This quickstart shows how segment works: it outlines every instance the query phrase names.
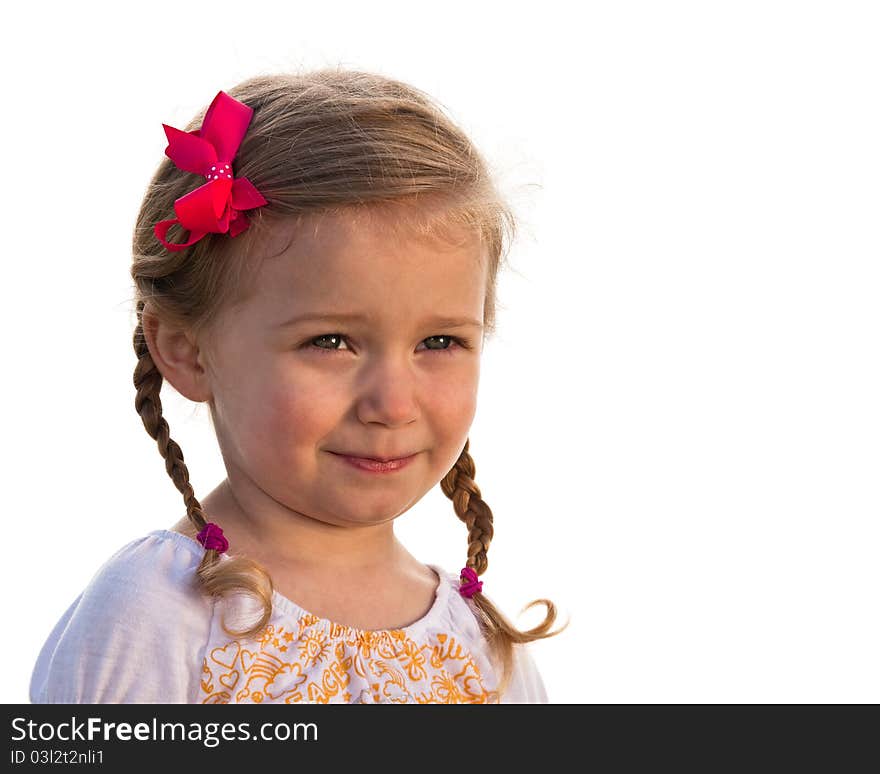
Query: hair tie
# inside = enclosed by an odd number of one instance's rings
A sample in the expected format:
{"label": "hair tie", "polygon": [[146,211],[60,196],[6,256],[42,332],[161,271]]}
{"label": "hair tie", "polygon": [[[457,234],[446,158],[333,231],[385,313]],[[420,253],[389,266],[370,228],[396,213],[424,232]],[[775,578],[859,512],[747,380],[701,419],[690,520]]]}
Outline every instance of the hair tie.
{"label": "hair tie", "polygon": [[217,524],[208,522],[205,526],[197,535],[197,541],[204,546],[206,550],[215,550],[221,553],[228,551],[228,541],[223,535],[223,531]]}
{"label": "hair tie", "polygon": [[479,581],[476,571],[472,568],[466,566],[461,570],[460,577],[461,584],[459,588],[459,593],[464,597],[470,598],[476,593],[482,590],[483,582]]}
{"label": "hair tie", "polygon": [[[155,236],[170,251],[179,251],[193,244],[209,233],[228,233],[233,238],[248,228],[249,220],[243,211],[266,205],[267,201],[247,178],[233,178],[232,163],[253,116],[252,108],[220,91],[209,106],[200,129],[190,132],[185,132],[163,124],[168,141],[165,153],[179,169],[204,176],[207,182],[193,191],[175,200],[174,211],[178,218],[157,222],[154,227]],[[165,240],[168,229],[173,223],[190,232],[187,242],[172,243]]]}

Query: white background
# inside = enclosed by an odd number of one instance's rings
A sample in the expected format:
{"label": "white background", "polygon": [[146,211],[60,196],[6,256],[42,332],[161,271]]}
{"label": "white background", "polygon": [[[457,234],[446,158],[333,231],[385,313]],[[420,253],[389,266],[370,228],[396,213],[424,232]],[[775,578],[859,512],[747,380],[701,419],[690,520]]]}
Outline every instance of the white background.
{"label": "white background", "polygon": [[[565,634],[532,646],[553,702],[876,702],[880,697],[878,602],[878,463],[880,459],[878,259],[880,240],[880,28],[876,4],[849,2],[726,2],[368,3],[216,2],[14,4],[6,13],[2,36],[3,396],[2,702],[27,702],[30,671],[50,628],[106,558],[129,540],[177,521],[184,507],[134,409],[130,237],[141,196],[167,144],[160,123],[182,126],[218,92],[258,73],[328,66],[370,70],[410,82],[433,95],[482,149],[520,217],[520,234],[500,286],[499,333],[485,351],[477,416],[470,438],[480,487],[496,518],[485,589],[512,617],[530,599],[548,595],[572,621]],[[438,487],[398,521],[400,537],[415,555],[457,571],[465,555],[465,530]],[[197,496],[204,496],[224,475],[205,408],[185,401],[165,385],[162,395],[172,435],[183,449]]]}

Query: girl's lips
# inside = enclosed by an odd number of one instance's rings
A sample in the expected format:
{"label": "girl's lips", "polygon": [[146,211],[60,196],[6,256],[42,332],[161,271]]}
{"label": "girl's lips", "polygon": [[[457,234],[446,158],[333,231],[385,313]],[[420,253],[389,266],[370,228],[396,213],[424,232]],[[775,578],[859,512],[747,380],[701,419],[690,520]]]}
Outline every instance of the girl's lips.
{"label": "girl's lips", "polygon": [[357,457],[343,454],[332,453],[353,467],[359,470],[375,473],[388,473],[403,469],[418,455],[416,453],[406,457],[382,462],[366,458]]}

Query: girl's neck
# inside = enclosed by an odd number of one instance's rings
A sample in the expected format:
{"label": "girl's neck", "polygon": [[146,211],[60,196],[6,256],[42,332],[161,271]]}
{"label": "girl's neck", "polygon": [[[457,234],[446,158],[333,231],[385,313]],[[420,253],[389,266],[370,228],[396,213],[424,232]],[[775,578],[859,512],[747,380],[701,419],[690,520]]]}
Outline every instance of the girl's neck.
{"label": "girl's neck", "polygon": [[[290,571],[299,571],[315,577],[326,575],[341,581],[348,577],[354,580],[424,569],[395,537],[392,520],[373,526],[347,528],[318,521],[286,508],[261,492],[251,492],[248,486],[234,488],[226,478],[201,502],[206,521],[218,523],[230,544],[229,555],[246,555],[266,565],[283,566]],[[190,527],[188,520],[184,518],[183,522]]]}
{"label": "girl's neck", "polygon": [[[372,536],[372,542],[365,542],[357,535],[363,530],[335,528],[343,536],[363,541],[348,555],[342,550],[350,546],[341,542],[321,543],[294,518],[283,529],[266,530],[260,522],[243,519],[239,503],[226,480],[202,500],[205,518],[220,525],[229,541],[229,556],[246,556],[256,561],[269,573],[276,591],[296,604],[320,617],[361,629],[378,630],[402,627],[417,620],[429,610],[433,602],[438,580],[433,570],[417,561],[396,539],[389,523],[380,526],[387,529]],[[185,516],[171,529],[195,538],[197,530]],[[364,550],[365,544],[374,552],[368,555]]]}

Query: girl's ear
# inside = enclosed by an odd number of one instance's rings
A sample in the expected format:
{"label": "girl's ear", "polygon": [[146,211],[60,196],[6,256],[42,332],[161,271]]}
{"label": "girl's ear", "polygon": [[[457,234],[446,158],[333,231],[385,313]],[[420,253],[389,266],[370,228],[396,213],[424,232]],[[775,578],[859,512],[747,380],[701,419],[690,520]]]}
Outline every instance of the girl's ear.
{"label": "girl's ear", "polygon": [[145,341],[155,364],[165,380],[169,382],[181,395],[195,402],[206,402],[212,397],[206,373],[200,361],[200,352],[194,338],[189,332],[173,327],[154,314],[146,304],[142,312],[142,324]]}

